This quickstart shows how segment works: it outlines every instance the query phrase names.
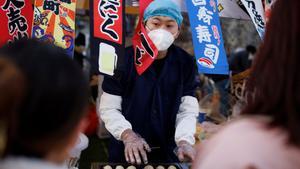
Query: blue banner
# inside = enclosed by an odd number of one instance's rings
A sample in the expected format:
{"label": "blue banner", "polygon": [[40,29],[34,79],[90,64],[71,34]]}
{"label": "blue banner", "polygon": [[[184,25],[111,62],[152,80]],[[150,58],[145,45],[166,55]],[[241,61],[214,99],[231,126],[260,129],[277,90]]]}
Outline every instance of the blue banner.
{"label": "blue banner", "polygon": [[192,30],[194,51],[197,59],[198,69],[199,73],[210,74],[228,74],[229,70],[223,40],[218,13],[217,0],[186,0],[187,7]]}

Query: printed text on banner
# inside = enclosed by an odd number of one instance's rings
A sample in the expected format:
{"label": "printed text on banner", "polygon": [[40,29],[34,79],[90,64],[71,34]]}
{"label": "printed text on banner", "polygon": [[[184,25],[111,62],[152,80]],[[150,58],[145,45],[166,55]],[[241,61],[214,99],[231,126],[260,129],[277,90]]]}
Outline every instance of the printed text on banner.
{"label": "printed text on banner", "polygon": [[36,0],[34,7],[34,22],[32,36],[33,37],[46,42],[52,43],[65,49],[69,56],[73,56],[74,47],[75,27],[75,9],[76,5],[75,0]]}
{"label": "printed text on banner", "polygon": [[0,32],[0,47],[8,42],[10,42],[23,38],[27,38],[31,36],[31,32],[33,13],[32,5],[31,0],[21,0],[23,1],[17,0],[1,0],[0,3],[0,23],[1,27]]}
{"label": "printed text on banner", "polygon": [[135,55],[134,54],[135,60],[135,66],[138,73],[140,75],[145,71],[148,69],[148,68],[153,62],[157,56],[158,52],[158,51],[154,44],[149,37],[145,28],[143,24],[143,15],[144,11],[147,7],[152,1],[153,0],[140,0],[140,11],[139,20],[133,39],[133,44]]}
{"label": "printed text on banner", "polygon": [[186,0],[187,7],[192,30],[193,40],[193,44],[198,66],[198,72],[206,74],[228,74],[228,66],[227,59],[224,47],[218,12],[217,4],[217,0]]}

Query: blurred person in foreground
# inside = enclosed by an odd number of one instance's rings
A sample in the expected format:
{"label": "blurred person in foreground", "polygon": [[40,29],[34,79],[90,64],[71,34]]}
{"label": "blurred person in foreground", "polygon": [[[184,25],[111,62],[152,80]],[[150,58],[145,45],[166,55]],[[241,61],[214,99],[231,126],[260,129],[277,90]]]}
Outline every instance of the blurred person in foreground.
{"label": "blurred person in foreground", "polygon": [[299,70],[300,64],[299,50],[300,38],[300,1],[296,0],[279,0],[275,3],[270,20],[267,26],[264,41],[255,60],[247,88],[247,105],[243,111],[244,117],[230,124],[217,134],[205,144],[199,146],[198,152],[192,169],[246,169],[250,168],[254,169],[299,169],[300,165],[300,78]]}
{"label": "blurred person in foreground", "polygon": [[24,86],[24,78],[20,70],[12,63],[7,59],[0,57],[0,113],[0,157],[2,157],[5,152],[6,147],[8,142],[9,142],[8,138],[11,138],[15,127],[12,126],[16,125],[13,122],[16,117],[16,110],[19,104],[23,94]]}
{"label": "blurred person in foreground", "polygon": [[7,149],[3,160],[0,161],[0,169],[60,169],[68,167],[65,163],[69,156],[69,152],[75,145],[78,139],[80,132],[86,127],[86,121],[85,117],[88,98],[88,84],[79,66],[69,58],[63,49],[33,40],[21,40],[6,46],[1,50],[2,56],[8,59],[15,64],[24,76],[25,82],[24,96],[20,104],[16,110],[17,114],[15,121],[15,129],[13,135],[7,145]]}

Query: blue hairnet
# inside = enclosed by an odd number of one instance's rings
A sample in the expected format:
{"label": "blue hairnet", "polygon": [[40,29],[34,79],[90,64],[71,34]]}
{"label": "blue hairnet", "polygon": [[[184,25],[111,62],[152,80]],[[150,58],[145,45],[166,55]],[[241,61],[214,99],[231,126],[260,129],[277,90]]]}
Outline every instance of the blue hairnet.
{"label": "blue hairnet", "polygon": [[175,20],[179,26],[181,25],[183,18],[181,14],[181,11],[178,5],[176,4],[171,0],[154,0],[154,1],[150,3],[148,7],[145,9],[144,14],[144,21],[145,21],[152,17],[157,16],[164,16],[169,17]]}

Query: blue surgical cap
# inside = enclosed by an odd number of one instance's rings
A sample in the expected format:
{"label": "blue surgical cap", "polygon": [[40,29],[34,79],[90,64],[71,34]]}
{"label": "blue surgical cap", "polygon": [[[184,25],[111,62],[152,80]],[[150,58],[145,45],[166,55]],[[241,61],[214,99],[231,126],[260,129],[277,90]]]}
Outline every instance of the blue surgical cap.
{"label": "blue surgical cap", "polygon": [[176,4],[171,0],[154,0],[154,1],[150,3],[148,7],[145,9],[144,14],[144,21],[145,21],[152,17],[157,16],[164,16],[169,17],[175,20],[179,26],[181,25],[183,18],[181,14],[181,11],[178,5]]}

